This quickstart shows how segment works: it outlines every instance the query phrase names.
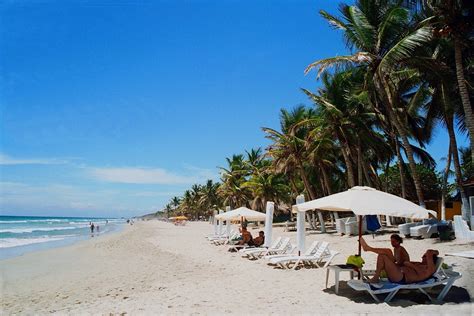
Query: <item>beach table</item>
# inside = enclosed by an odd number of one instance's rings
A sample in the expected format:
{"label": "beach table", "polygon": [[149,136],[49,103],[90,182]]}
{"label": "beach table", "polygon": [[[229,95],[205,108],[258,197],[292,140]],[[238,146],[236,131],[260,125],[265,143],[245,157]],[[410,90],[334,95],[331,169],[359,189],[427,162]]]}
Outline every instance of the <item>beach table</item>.
{"label": "beach table", "polygon": [[326,274],[326,288],[328,287],[328,283],[329,275],[330,270],[334,271],[335,277],[335,293],[338,294],[339,286],[339,276],[340,272],[349,272],[351,280],[352,279],[354,279],[354,270],[352,266],[350,265],[340,264],[342,265],[331,265],[327,267]]}

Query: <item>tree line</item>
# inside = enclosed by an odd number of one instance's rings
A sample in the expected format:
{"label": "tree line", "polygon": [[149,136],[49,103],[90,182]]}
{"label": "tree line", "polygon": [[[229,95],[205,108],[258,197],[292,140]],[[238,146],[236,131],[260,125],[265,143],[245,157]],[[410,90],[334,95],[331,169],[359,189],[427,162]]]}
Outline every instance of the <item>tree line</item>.
{"label": "tree line", "polygon": [[[337,14],[321,10],[320,14],[336,31],[341,32],[350,54],[313,61],[305,70],[306,74],[315,76],[322,83],[318,90],[301,89],[311,102],[311,106],[299,105],[290,110],[280,109],[280,129],[262,127],[264,134],[271,142],[265,150],[255,149],[226,158],[227,166],[221,168],[221,183],[210,181],[204,184],[195,184],[180,197],[175,197],[164,207],[167,214],[186,214],[194,217],[205,216],[227,205],[233,208],[245,205],[259,211],[264,211],[266,201],[275,201],[277,213],[288,210],[297,195],[304,193],[307,199],[314,199],[342,191],[357,185],[366,185],[398,195],[425,206],[425,200],[444,200],[456,192],[462,201],[463,213],[470,206],[462,183],[473,176],[474,130],[473,101],[474,3],[466,0],[420,0],[404,1],[382,0],[358,0],[353,5],[341,4]],[[432,140],[435,127],[443,128],[449,134],[449,145],[447,149],[444,172],[435,172],[436,163],[425,147]],[[468,148],[458,148],[456,134],[469,136],[470,144]],[[325,220],[319,212],[318,219],[322,225]],[[448,183],[452,176],[454,183]]]}

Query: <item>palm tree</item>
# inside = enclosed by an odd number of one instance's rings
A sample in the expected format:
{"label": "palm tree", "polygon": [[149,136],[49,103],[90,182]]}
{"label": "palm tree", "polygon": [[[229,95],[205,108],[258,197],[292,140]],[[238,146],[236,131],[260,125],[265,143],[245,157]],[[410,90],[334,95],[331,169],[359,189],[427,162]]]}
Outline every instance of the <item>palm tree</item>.
{"label": "palm tree", "polygon": [[396,104],[394,98],[398,87],[393,82],[394,77],[398,75],[397,71],[411,65],[414,51],[428,42],[432,39],[432,29],[428,26],[416,26],[410,24],[409,11],[390,1],[356,1],[355,6],[341,5],[342,18],[338,18],[324,11],[320,11],[321,15],[333,26],[343,31],[348,46],[356,51],[353,55],[341,56],[319,60],[309,65],[306,69],[306,73],[314,69],[319,69],[318,75],[325,72],[329,66],[346,66],[355,64],[364,68],[366,72],[366,88],[375,91],[377,99],[382,102],[373,103],[381,107],[394,126],[405,150],[420,205],[424,206],[424,198],[420,180],[417,172],[413,151],[408,140],[409,136],[407,129],[395,108]]}
{"label": "palm tree", "polygon": [[314,116],[314,111],[303,106],[298,106],[290,111],[283,109],[280,110],[280,118],[281,132],[270,128],[264,127],[261,129],[267,134],[265,137],[271,140],[272,144],[267,149],[267,155],[272,158],[272,162],[276,170],[286,173],[289,170],[297,170],[304,184],[306,191],[311,199],[316,199],[316,194],[311,184],[305,168],[305,164],[307,160],[307,153],[305,149],[305,141],[308,131],[301,123]]}
{"label": "palm tree", "polygon": [[248,165],[245,161],[243,155],[233,155],[232,158],[225,158],[228,164],[227,168],[220,167],[221,171],[221,180],[222,182],[218,190],[218,194],[223,198],[225,204],[226,204],[233,208],[246,205],[250,198],[250,193],[248,189],[242,186],[245,181],[249,171],[248,169]]}
{"label": "palm tree", "polygon": [[[455,66],[455,78],[465,116],[464,120],[469,133],[471,152],[474,155],[474,118],[473,110],[469,94],[468,84],[464,73],[465,71],[464,62],[465,58],[464,53],[472,52],[474,48],[472,38],[472,34],[474,30],[474,5],[472,1],[466,0],[407,0],[408,7],[417,10],[421,7],[422,15],[432,17],[429,22],[434,28],[434,33],[437,38],[445,39],[449,40],[451,45],[450,49],[454,52],[454,56],[450,54]],[[466,58],[472,58],[472,54]]]}

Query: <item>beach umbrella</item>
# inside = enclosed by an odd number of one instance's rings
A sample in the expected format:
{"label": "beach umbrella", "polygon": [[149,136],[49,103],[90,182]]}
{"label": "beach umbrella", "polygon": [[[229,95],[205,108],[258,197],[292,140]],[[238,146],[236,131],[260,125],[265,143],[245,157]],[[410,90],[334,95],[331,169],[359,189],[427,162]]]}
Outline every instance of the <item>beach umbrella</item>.
{"label": "beach umbrella", "polygon": [[273,222],[274,204],[273,202],[267,202],[266,205],[266,211],[265,216],[266,214],[265,223],[265,240],[264,247],[270,247],[270,246],[272,242],[272,226]]}
{"label": "beach umbrella", "polygon": [[[360,186],[355,186],[349,190],[300,204],[296,204],[292,208],[294,212],[303,212],[314,209],[332,211],[352,211],[359,219],[359,238],[362,233],[362,216],[369,215],[382,215],[420,219],[429,218],[429,215],[436,217],[436,212],[424,208],[412,202],[397,196],[368,187]],[[360,252],[360,244],[359,246],[359,254]]]}
{"label": "beach umbrella", "polygon": [[173,219],[177,220],[187,220],[189,219],[185,216],[178,216]]}
{"label": "beach umbrella", "polygon": [[[305,215],[304,211],[299,211],[298,209],[297,214],[297,233],[296,240],[297,238],[298,255],[299,255],[304,251],[305,243]],[[305,199],[303,194],[297,196],[296,201],[297,205],[299,205],[305,202]]]}
{"label": "beach umbrella", "polygon": [[264,221],[266,217],[267,216],[263,213],[252,210],[245,207],[240,207],[238,208],[230,211],[216,216],[218,220],[224,220],[228,221],[236,219],[238,220],[244,218],[249,221]]}

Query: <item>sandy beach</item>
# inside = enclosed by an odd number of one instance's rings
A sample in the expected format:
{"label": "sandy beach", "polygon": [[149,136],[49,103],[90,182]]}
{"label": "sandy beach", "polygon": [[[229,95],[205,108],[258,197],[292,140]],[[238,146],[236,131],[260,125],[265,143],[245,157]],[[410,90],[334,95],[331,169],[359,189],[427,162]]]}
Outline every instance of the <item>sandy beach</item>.
{"label": "sandy beach", "polygon": [[[367,293],[355,292],[346,285],[347,275],[341,274],[339,294],[334,294],[334,276],[330,274],[329,287],[325,288],[326,269],[302,269],[295,271],[280,270],[267,265],[262,261],[251,261],[241,258],[239,254],[227,252],[227,246],[212,246],[203,236],[212,232],[212,226],[202,222],[190,222],[184,228],[157,221],[147,221],[128,226],[121,232],[81,242],[71,246],[33,253],[1,261],[1,298],[2,314],[123,314],[135,315],[146,314],[307,314],[387,314],[474,315],[474,260],[445,255],[445,262],[463,274],[448,294],[444,304],[431,304],[420,292],[399,293],[392,303],[376,304]],[[426,248],[437,248],[443,257],[445,253],[473,249],[474,245],[456,241],[441,243],[435,239],[419,240],[406,239],[404,245],[414,260],[420,258]],[[329,234],[308,233],[307,244],[315,239],[329,241],[331,249],[341,252],[332,263],[345,263],[345,259],[357,250],[356,238]],[[367,241],[374,246],[388,246],[390,233],[375,237],[367,236]],[[375,267],[375,254],[363,253],[367,268]],[[274,236],[290,236],[295,242],[296,232],[283,232],[281,228],[274,228]]]}

